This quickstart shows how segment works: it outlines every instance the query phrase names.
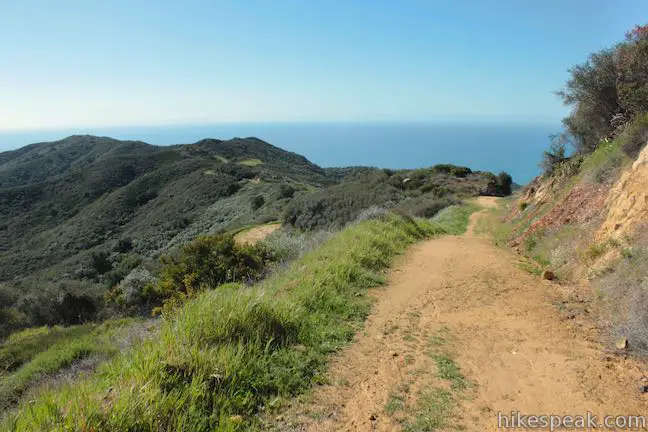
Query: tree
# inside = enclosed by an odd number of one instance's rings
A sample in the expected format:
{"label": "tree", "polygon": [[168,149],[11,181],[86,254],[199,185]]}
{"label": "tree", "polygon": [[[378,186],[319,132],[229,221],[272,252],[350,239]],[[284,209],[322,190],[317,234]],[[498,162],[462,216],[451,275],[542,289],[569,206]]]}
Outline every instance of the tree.
{"label": "tree", "polygon": [[546,175],[550,175],[554,172],[557,165],[567,160],[566,153],[566,145],[569,140],[568,135],[564,134],[557,135],[550,136],[551,142],[549,149],[544,152],[542,161],[540,165]]}
{"label": "tree", "polygon": [[556,93],[566,105],[573,106],[572,114],[563,123],[570,134],[576,138],[576,143],[580,152],[592,152],[597,146],[599,141],[611,131],[610,121],[614,115],[622,111],[617,94],[617,78],[618,72],[615,60],[615,50],[603,50],[591,55],[587,61],[570,69],[571,77],[566,84],[564,89]]}
{"label": "tree", "polygon": [[648,112],[648,25],[636,27],[626,34],[626,42],[619,46],[617,54],[617,65],[618,69],[617,82],[620,103],[630,118],[644,112]]}
{"label": "tree", "polygon": [[498,174],[497,179],[497,183],[501,194],[507,196],[512,193],[512,176],[506,172],[503,171]]}

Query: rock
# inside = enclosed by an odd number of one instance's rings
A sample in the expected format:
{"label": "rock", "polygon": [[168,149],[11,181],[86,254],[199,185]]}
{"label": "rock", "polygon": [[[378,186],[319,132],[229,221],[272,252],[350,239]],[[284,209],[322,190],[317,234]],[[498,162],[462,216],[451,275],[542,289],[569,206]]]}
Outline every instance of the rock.
{"label": "rock", "polygon": [[394,351],[392,353],[391,351],[391,356],[393,357],[397,357],[398,355],[398,353]]}
{"label": "rock", "polygon": [[648,385],[644,385],[640,387],[640,392],[644,394],[647,393],[648,393]]}
{"label": "rock", "polygon": [[375,421],[377,418],[378,417],[374,414],[370,414],[372,415],[368,418],[372,421]]}
{"label": "rock", "polygon": [[545,270],[542,274],[542,278],[546,280],[550,280],[551,281],[555,279],[555,275],[552,271],[548,270]]}
{"label": "rock", "polygon": [[402,183],[405,184],[409,183],[411,180],[411,178],[407,177],[408,178],[403,179]]}
{"label": "rock", "polygon": [[627,338],[622,338],[618,340],[615,345],[617,349],[622,350],[626,350],[628,347],[629,346]]}

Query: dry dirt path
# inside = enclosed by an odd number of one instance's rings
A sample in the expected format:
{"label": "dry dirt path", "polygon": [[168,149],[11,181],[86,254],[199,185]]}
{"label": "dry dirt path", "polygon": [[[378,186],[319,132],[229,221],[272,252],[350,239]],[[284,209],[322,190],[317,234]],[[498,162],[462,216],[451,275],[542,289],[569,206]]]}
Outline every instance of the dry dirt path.
{"label": "dry dirt path", "polygon": [[250,228],[242,231],[238,233],[234,236],[234,240],[239,244],[254,244],[264,239],[269,235],[281,227],[281,223],[271,223]]}
{"label": "dry dirt path", "polygon": [[[330,383],[316,388],[307,402],[292,408],[290,413],[279,418],[279,430],[320,431],[385,431],[412,430],[461,430],[482,432],[497,430],[497,412],[519,411],[530,414],[584,414],[588,411],[598,414],[648,414],[648,396],[640,394],[641,369],[634,361],[603,352],[594,326],[577,325],[563,315],[555,305],[560,295],[556,285],[533,276],[517,267],[515,256],[474,233],[475,223],[480,214],[475,213],[466,235],[436,238],[413,247],[396,265],[390,275],[387,287],[375,291],[377,302],[365,325],[352,344],[334,358],[329,373]],[[482,205],[494,205],[494,200],[481,200]]]}

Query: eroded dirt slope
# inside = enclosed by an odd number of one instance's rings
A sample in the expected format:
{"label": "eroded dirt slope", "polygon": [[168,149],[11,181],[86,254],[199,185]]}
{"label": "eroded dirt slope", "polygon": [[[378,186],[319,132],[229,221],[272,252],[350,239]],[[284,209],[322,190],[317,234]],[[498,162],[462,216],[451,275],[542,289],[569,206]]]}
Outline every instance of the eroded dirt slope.
{"label": "eroded dirt slope", "polygon": [[[516,256],[473,234],[472,226],[480,214],[475,214],[467,235],[441,237],[417,245],[405,255],[391,273],[387,287],[375,291],[377,302],[363,332],[359,332],[354,343],[337,355],[330,368],[330,383],[317,388],[307,402],[293,407],[287,415],[278,417],[276,428],[280,430],[320,431],[391,431],[404,429],[425,430],[421,425],[434,426],[434,430],[497,431],[497,412],[520,411],[531,414],[584,414],[588,411],[600,414],[648,414],[648,397],[638,390],[643,375],[639,366],[632,361],[603,351],[594,328],[585,322],[577,323],[559,311],[560,297],[557,286],[528,274],[516,266]],[[427,399],[432,388],[443,397],[439,404]]]}

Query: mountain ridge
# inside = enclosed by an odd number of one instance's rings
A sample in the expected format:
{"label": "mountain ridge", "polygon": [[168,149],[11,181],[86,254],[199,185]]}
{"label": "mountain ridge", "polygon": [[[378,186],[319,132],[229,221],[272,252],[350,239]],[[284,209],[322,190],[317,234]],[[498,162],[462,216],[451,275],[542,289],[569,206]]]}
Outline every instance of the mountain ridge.
{"label": "mountain ridge", "polygon": [[225,140],[206,138],[190,144],[158,146],[139,141],[123,141],[89,135],[73,135],[61,140],[34,144],[0,154],[0,297],[7,297],[3,308],[22,311],[16,319],[17,326],[61,323],[53,307],[65,295],[90,296],[95,304],[103,304],[103,294],[137,267],[146,264],[154,274],[159,267],[158,259],[199,236],[231,232],[241,228],[281,220],[286,226],[305,231],[340,229],[370,207],[400,208],[412,214],[429,217],[445,207],[481,193],[497,193],[499,178],[490,173],[474,172],[468,168],[445,165],[413,170],[390,170],[371,167],[321,168],[302,155],[287,151],[254,137]]}

